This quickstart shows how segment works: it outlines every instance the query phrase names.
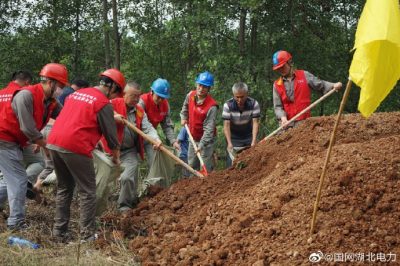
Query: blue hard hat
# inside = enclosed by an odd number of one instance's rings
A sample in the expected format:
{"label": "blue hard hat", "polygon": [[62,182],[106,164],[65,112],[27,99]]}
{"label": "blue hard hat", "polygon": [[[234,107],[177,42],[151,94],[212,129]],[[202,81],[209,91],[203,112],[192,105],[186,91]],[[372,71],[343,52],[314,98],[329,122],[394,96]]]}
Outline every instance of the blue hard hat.
{"label": "blue hard hat", "polygon": [[210,72],[206,71],[204,72],[199,74],[195,82],[202,85],[210,87],[214,85],[214,78],[212,74]]}
{"label": "blue hard hat", "polygon": [[170,98],[170,85],[168,81],[165,79],[159,78],[152,82],[151,88],[154,93],[160,97],[167,99]]}

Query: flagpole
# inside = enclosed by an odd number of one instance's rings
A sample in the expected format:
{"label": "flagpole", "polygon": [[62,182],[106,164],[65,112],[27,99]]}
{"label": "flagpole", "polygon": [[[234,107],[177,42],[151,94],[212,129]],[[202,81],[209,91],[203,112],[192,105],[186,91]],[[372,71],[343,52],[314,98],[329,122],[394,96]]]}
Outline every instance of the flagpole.
{"label": "flagpole", "polygon": [[352,82],[349,77],[346,87],[346,89],[343,95],[339,110],[337,116],[333,131],[332,132],[329,145],[326,156],[323,169],[320,178],[316,199],[314,205],[313,213],[312,217],[310,234],[312,235],[314,232],[316,220],[317,211],[319,206],[319,200],[320,202],[322,188],[326,174],[327,167],[329,162],[332,149],[333,146],[335,141],[337,129],[338,127],[343,110],[347,101],[348,96],[350,92],[352,84]]}

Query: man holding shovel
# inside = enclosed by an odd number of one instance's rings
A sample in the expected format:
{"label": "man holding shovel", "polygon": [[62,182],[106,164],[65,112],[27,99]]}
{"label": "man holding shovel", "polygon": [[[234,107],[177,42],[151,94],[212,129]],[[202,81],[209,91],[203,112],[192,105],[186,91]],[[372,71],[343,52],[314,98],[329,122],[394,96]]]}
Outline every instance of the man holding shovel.
{"label": "man holding shovel", "polygon": [[209,92],[214,83],[214,77],[210,72],[206,71],[207,72],[200,73],[196,79],[196,89],[188,93],[183,104],[182,109],[180,114],[182,127],[183,126],[187,125],[189,137],[195,141],[190,141],[188,152],[188,159],[189,165],[195,169],[198,169],[203,159],[205,165],[202,170],[205,175],[212,170],[212,159],[216,136],[216,120],[218,105],[216,101],[211,96]]}
{"label": "man holding shovel", "polygon": [[227,143],[227,157],[226,166],[230,167],[234,158],[235,153],[252,146],[256,145],[257,141],[257,136],[259,128],[260,106],[256,100],[248,96],[248,87],[246,83],[238,82],[233,85],[232,89],[233,97],[224,104],[223,109],[222,118],[224,121],[224,133]]}
{"label": "man holding shovel", "polygon": [[[134,208],[138,201],[137,194],[137,184],[138,186],[137,171],[139,163],[138,153],[143,161],[144,157],[144,141],[142,137],[134,132],[124,123],[124,119],[133,124],[151,138],[156,141],[156,148],[160,146],[161,142],[157,133],[157,132],[149,121],[146,114],[141,106],[138,104],[141,94],[140,86],[136,82],[132,81],[127,83],[124,89],[124,94],[123,98],[116,98],[111,101],[114,109],[114,118],[117,123],[117,127],[118,139],[121,144],[121,161],[124,168],[120,178],[121,186],[120,194],[118,200],[118,209],[121,211],[126,211]],[[107,146],[103,141],[104,150],[109,151]]]}
{"label": "man holding shovel", "polygon": [[[152,83],[150,92],[141,95],[140,98],[139,104],[145,111],[148,119],[155,129],[157,128],[159,124],[160,124],[165,135],[169,142],[175,149],[179,151],[180,147],[176,138],[174,131],[174,124],[171,119],[170,114],[170,108],[168,100],[170,97],[170,84],[166,79],[158,78]],[[145,141],[145,149],[149,167],[150,168],[154,159],[155,155],[151,143]]]}
{"label": "man holding shovel", "polygon": [[280,78],[275,81],[273,87],[273,101],[275,114],[281,126],[288,127],[294,127],[298,122],[311,117],[311,112],[309,111],[300,116],[292,123],[288,124],[288,121],[310,105],[311,101],[311,89],[322,92],[325,94],[333,89],[338,90],[342,87],[342,82],[333,83],[322,80],[319,79],[307,71],[301,70],[295,70],[291,54],[286,51],[281,50],[274,53],[272,60],[273,62],[273,70],[280,74]]}

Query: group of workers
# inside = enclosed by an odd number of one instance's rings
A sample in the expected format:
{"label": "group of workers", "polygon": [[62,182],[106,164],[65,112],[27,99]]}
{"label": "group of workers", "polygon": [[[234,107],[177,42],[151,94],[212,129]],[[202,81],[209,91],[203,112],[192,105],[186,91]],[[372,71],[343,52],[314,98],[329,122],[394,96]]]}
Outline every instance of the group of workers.
{"label": "group of workers", "polygon": [[[118,200],[118,208],[122,211],[134,208],[137,202],[136,188],[139,157],[143,160],[145,155],[150,166],[154,157],[154,149],[158,149],[162,144],[156,129],[160,123],[167,141],[183,155],[187,155],[187,162],[193,169],[199,169],[198,153],[203,159],[208,171],[212,171],[212,162],[216,138],[216,123],[218,111],[218,102],[209,94],[215,82],[213,75],[207,71],[199,74],[195,80],[196,88],[187,94],[180,112],[182,129],[178,136],[175,135],[168,98],[171,94],[171,86],[166,79],[158,78],[152,83],[150,92],[143,94],[139,84],[133,81],[126,82],[124,75],[118,69],[109,69],[100,74],[99,85],[92,87],[84,81],[72,82],[71,88],[65,89],[68,82],[68,72],[64,64],[48,63],[40,72],[40,83],[33,85],[29,85],[33,78],[25,72],[18,72],[8,86],[0,91],[0,170],[5,179],[0,184],[0,207],[8,200],[10,213],[7,222],[8,230],[21,230],[29,227],[25,221],[25,198],[28,180],[34,183],[34,190],[39,192],[44,178],[31,181],[30,175],[24,164],[24,153],[29,147],[32,154],[42,149],[46,157],[46,171],[54,169],[57,179],[56,209],[53,236],[63,241],[69,236],[70,206],[72,201],[75,185],[79,194],[81,240],[90,241],[95,238],[96,179],[92,156],[92,151],[97,148],[109,153],[114,163],[122,165],[124,169],[120,177],[120,192]],[[339,90],[343,84],[322,81],[306,71],[295,69],[291,55],[285,51],[278,51],[273,56],[273,69],[281,75],[273,87],[273,99],[276,116],[283,126],[296,126],[287,124],[288,120],[310,104],[310,89],[326,92],[332,89]],[[229,153],[256,145],[259,127],[260,107],[258,102],[249,96],[248,86],[243,82],[236,82],[232,88],[233,97],[224,103],[222,114],[224,133]],[[129,128],[126,123],[131,123],[155,141],[150,143]],[[297,119],[296,123],[310,116],[309,112]],[[194,143],[188,142],[188,135],[192,136]],[[184,131],[184,125],[188,126],[189,132]]]}

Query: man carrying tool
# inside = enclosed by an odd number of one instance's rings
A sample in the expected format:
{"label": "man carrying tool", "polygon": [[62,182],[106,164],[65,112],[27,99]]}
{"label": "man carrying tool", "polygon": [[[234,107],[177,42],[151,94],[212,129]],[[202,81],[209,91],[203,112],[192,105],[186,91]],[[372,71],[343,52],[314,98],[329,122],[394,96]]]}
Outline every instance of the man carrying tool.
{"label": "man carrying tool", "polygon": [[51,63],[44,66],[40,72],[41,82],[34,85],[21,88],[17,87],[12,87],[4,89],[0,91],[0,112],[2,115],[0,118],[0,169],[4,176],[6,182],[0,185],[0,191],[6,186],[7,193],[1,193],[0,204],[2,204],[6,199],[7,194],[10,208],[10,215],[7,222],[8,229],[13,230],[19,230],[27,228],[25,221],[25,197],[27,190],[27,185],[28,177],[26,171],[23,166],[23,159],[22,148],[28,146],[28,141],[44,148],[46,144],[40,131],[52,116],[54,119],[61,107],[52,96],[58,87],[61,88],[68,82],[68,72],[64,65]]}
{"label": "man carrying tool", "polygon": [[57,180],[57,188],[55,222],[52,235],[62,242],[68,239],[68,226],[70,218],[70,207],[73,195],[75,184],[78,185],[80,204],[80,228],[83,241],[95,241],[96,183],[95,170],[93,165],[92,152],[103,134],[111,150],[113,163],[119,164],[119,146],[112,105],[109,100],[112,95],[120,93],[125,85],[125,79],[122,73],[116,69],[109,69],[100,74],[100,86],[82,89],[70,95],[65,104],[48,137],[48,148],[53,161]]}
{"label": "man carrying tool", "polygon": [[[140,96],[139,104],[145,111],[147,115],[148,119],[155,129],[161,124],[162,129],[166,137],[169,142],[175,149],[179,151],[180,147],[175,136],[174,129],[174,125],[171,119],[170,114],[170,107],[168,101],[170,97],[170,86],[169,82],[165,79],[158,78],[152,83],[151,87],[151,91]],[[151,143],[145,141],[145,148],[149,167],[151,166],[154,159],[154,152]]]}
{"label": "man carrying tool", "polygon": [[[180,113],[182,126],[188,125],[189,130],[188,135],[193,137],[195,143],[190,142],[188,153],[188,159],[189,165],[195,169],[199,169],[200,160],[196,156],[200,156],[204,161],[206,169],[208,172],[212,170],[212,158],[214,149],[216,134],[216,120],[218,105],[216,101],[211,96],[209,92],[214,83],[214,77],[210,72],[206,71],[207,72],[200,73],[196,79],[196,89],[187,94]],[[198,147],[195,149],[194,144]]]}
{"label": "man carrying tool", "polygon": [[277,72],[282,76],[274,82],[273,89],[273,101],[275,114],[281,126],[290,127],[295,126],[298,122],[310,117],[312,113],[309,111],[298,117],[295,123],[287,124],[290,119],[310,105],[311,101],[311,89],[325,93],[333,89],[338,90],[342,87],[342,82],[333,83],[321,80],[305,70],[296,70],[294,66],[291,54],[286,51],[281,50],[274,53],[272,60],[273,62],[273,70]]}
{"label": "man carrying tool", "polygon": [[[111,101],[115,112],[114,117],[117,123],[118,140],[121,144],[121,161],[124,168],[120,178],[121,186],[118,202],[118,209],[122,212],[134,208],[138,201],[137,194],[137,189],[138,181],[137,176],[138,172],[137,171],[139,163],[138,154],[140,154],[141,159],[144,160],[144,145],[143,138],[134,132],[124,123],[124,119],[133,124],[140,130],[157,142],[156,147],[160,147],[161,143],[157,132],[149,121],[146,114],[142,108],[138,103],[140,98],[141,92],[139,84],[133,81],[127,83],[124,89],[124,94],[123,98],[116,98]],[[109,153],[109,149],[103,140],[104,149]]]}
{"label": "man carrying tool", "polygon": [[222,118],[224,121],[224,133],[227,143],[227,157],[226,166],[230,168],[235,152],[256,145],[259,126],[260,108],[258,102],[254,99],[248,96],[248,85],[242,82],[238,82],[233,85],[232,89],[233,97],[224,104]]}

